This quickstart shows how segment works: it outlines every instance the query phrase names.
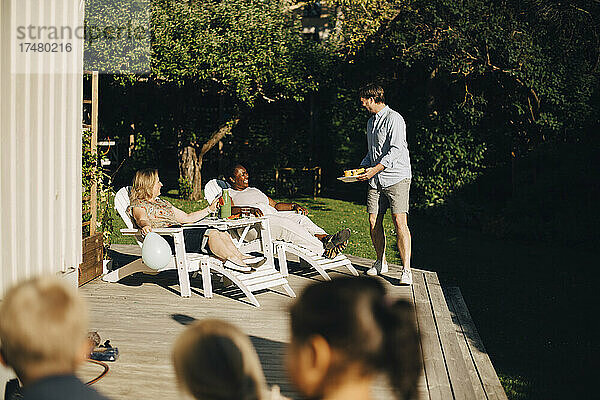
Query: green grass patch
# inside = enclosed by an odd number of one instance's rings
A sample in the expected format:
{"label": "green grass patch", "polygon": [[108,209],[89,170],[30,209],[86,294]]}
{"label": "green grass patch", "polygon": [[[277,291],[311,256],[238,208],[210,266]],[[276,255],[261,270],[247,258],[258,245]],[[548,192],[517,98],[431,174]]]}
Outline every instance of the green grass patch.
{"label": "green grass patch", "polygon": [[499,373],[499,378],[502,385],[506,393],[509,400],[524,400],[528,399],[531,392],[531,386],[530,382],[519,376],[507,376]]}
{"label": "green grass patch", "polygon": [[[376,255],[372,245],[369,230],[368,215],[366,211],[366,206],[352,202],[326,198],[298,198],[291,200],[285,199],[281,201],[294,201],[306,207],[309,211],[309,215],[310,219],[329,233],[334,233],[339,230],[345,228],[351,229],[351,235],[347,249],[343,252],[353,255],[371,259],[375,259]],[[384,221],[384,230],[387,238],[386,245],[386,259],[391,263],[401,264],[401,259],[396,244],[396,235],[389,211]]]}

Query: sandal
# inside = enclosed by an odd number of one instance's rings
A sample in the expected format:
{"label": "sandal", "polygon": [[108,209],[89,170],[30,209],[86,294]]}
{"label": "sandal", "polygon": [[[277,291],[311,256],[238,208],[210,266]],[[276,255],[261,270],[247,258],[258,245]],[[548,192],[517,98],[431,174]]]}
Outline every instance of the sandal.
{"label": "sandal", "polygon": [[349,228],[345,228],[332,235],[328,235],[322,238],[323,245],[326,250],[333,248],[348,241],[350,236],[351,232]]}
{"label": "sandal", "polygon": [[327,249],[326,248],[323,254],[323,257],[330,259],[334,259],[338,255],[347,247],[348,242],[347,240],[335,246]]}

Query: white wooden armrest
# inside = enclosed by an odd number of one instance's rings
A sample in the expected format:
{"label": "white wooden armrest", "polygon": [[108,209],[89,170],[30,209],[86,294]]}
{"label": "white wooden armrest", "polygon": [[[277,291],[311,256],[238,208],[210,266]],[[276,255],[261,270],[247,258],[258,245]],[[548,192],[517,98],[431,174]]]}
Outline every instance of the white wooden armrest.
{"label": "white wooden armrest", "polygon": [[[160,235],[163,234],[168,234],[170,235],[178,233],[183,231],[183,228],[179,227],[177,228],[155,228],[151,231]],[[124,235],[137,235],[141,234],[141,229],[136,229],[124,228],[119,231]]]}

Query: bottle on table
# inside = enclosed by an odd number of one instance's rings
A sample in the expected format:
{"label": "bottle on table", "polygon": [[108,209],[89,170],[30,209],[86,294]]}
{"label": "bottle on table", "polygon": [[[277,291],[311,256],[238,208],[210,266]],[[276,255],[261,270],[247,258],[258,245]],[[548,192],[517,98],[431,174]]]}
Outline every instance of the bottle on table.
{"label": "bottle on table", "polygon": [[223,205],[220,208],[220,218],[227,218],[231,216],[231,200],[229,192],[229,189],[223,189],[222,194],[223,201]]}

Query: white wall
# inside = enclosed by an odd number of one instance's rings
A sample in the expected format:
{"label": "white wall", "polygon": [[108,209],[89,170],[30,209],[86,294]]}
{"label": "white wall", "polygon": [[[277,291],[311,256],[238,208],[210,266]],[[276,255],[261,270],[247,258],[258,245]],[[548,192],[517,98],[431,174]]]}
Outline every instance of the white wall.
{"label": "white wall", "polygon": [[[50,27],[83,26],[84,0],[0,0],[0,232],[0,299],[8,287],[20,280],[40,274],[65,271],[70,267],[76,267],[81,261],[81,141],[83,41],[74,36],[51,40],[47,37]],[[56,43],[56,50],[62,46],[63,51],[23,52],[24,43]],[[19,35],[19,27],[48,26],[41,34],[47,36],[40,38],[36,28],[32,34]],[[70,52],[64,48],[70,43]]]}
{"label": "white wall", "polygon": [[[47,38],[36,40],[28,35],[19,39],[18,26],[83,26],[84,0],[0,0],[0,300],[9,287],[18,281],[41,274],[63,272],[81,264],[81,142],[83,41],[74,36],[53,41],[62,45],[63,52],[23,52],[22,43],[53,43]],[[0,398],[4,398],[5,381],[14,374],[0,367]],[[66,43],[71,43],[71,51],[66,51]]]}

